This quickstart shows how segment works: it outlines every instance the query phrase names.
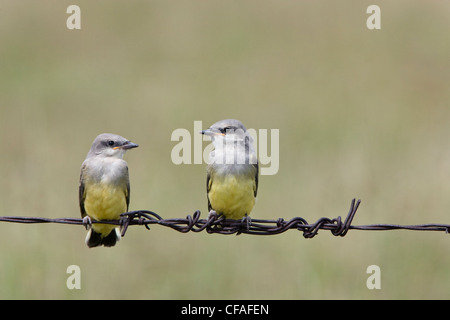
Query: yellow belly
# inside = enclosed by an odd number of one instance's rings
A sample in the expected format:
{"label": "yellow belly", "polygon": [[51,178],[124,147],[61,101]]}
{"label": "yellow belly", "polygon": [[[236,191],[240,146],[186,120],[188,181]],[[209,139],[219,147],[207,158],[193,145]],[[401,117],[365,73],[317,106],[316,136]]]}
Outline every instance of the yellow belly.
{"label": "yellow belly", "polygon": [[[86,191],[86,195],[84,203],[85,209],[88,215],[95,220],[114,220],[119,219],[121,214],[127,211],[126,196],[126,189],[115,186],[111,187],[107,187],[103,184],[94,184],[96,185],[89,186]],[[98,232],[106,236],[116,227],[115,225],[99,224],[93,224],[93,229]]]}
{"label": "yellow belly", "polygon": [[208,197],[212,207],[217,213],[222,214],[227,218],[232,219],[242,219],[246,214],[249,215],[255,204],[254,190],[255,186],[255,181],[246,177],[228,175],[224,178],[215,178],[210,187]]}

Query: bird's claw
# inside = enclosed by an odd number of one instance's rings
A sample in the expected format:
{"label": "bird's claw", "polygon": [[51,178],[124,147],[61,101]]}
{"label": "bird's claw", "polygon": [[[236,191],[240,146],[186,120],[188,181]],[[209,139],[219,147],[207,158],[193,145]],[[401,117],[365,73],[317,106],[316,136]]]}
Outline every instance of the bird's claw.
{"label": "bird's claw", "polygon": [[251,224],[251,220],[250,215],[249,217],[246,213],[244,217],[243,217],[241,221],[242,225],[245,225],[247,232],[250,228]]}
{"label": "bird's claw", "polygon": [[85,216],[82,220],[83,225],[85,226],[86,230],[90,230],[92,226],[92,220],[89,216]]}
{"label": "bird's claw", "polygon": [[209,219],[214,217],[215,218],[218,216],[216,211],[214,210],[210,210],[207,217],[207,220],[211,220]]}

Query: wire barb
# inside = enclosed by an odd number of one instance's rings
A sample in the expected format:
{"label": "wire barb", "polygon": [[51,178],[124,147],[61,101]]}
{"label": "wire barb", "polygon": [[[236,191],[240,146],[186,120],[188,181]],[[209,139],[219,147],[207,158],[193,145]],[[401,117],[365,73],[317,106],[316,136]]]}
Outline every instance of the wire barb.
{"label": "wire barb", "polygon": [[[314,237],[318,234],[319,230],[328,230],[335,236],[339,236],[344,237],[350,229],[359,230],[397,230],[399,229],[421,231],[439,231],[450,232],[450,225],[442,224],[403,225],[383,224],[353,226],[352,223],[361,202],[361,200],[352,199],[349,211],[344,221],[339,217],[332,219],[324,217],[318,219],[315,223],[310,224],[303,218],[299,217],[295,217],[287,221],[282,218],[275,220],[270,220],[254,219],[249,217],[245,217],[241,220],[235,220],[227,219],[213,211],[209,213],[206,219],[200,219],[201,213],[198,209],[191,215],[187,215],[186,218],[178,218],[164,219],[155,212],[147,210],[140,210],[127,212],[122,214],[119,220],[106,220],[98,221],[90,219],[89,224],[99,223],[116,225],[120,226],[121,235],[123,238],[130,225],[139,225],[144,226],[150,231],[150,225],[156,224],[167,227],[182,233],[205,231],[210,234],[216,233],[221,234],[233,234],[270,235],[279,234],[291,230],[297,230],[303,232],[303,237],[309,239]],[[32,217],[24,217],[2,216],[0,221],[18,223],[49,223],[72,224],[87,226],[85,219],[69,218],[62,218],[56,219]]]}

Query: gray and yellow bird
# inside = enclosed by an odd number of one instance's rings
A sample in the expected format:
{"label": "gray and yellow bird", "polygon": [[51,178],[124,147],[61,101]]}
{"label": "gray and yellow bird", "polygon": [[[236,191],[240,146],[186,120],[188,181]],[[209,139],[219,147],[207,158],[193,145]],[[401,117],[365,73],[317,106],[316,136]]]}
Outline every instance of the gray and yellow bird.
{"label": "gray and yellow bird", "polygon": [[121,214],[128,211],[130,199],[130,188],[128,168],[127,162],[123,158],[125,152],[129,149],[138,147],[139,146],[118,135],[105,133],[97,136],[93,142],[90,150],[82,165],[81,169],[79,191],[79,200],[81,215],[88,226],[88,233],[85,241],[88,247],[95,247],[103,245],[107,247],[114,246],[120,238],[120,233],[115,225],[105,224],[92,224],[90,219],[99,220],[114,220],[119,219]]}
{"label": "gray and yellow bird", "polygon": [[213,210],[218,214],[230,219],[242,219],[249,216],[255,204],[258,188],[258,179],[259,169],[257,156],[253,144],[253,140],[245,127],[240,121],[233,119],[225,119],[217,122],[207,129],[200,132],[205,135],[211,136],[214,149],[210,154],[207,169],[207,188],[208,210]]}

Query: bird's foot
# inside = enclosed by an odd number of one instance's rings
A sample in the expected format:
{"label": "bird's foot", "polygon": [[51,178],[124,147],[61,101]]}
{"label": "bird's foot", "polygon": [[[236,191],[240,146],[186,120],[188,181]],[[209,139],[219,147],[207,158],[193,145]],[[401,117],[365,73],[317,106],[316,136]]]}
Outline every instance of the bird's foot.
{"label": "bird's foot", "polygon": [[92,226],[92,221],[90,217],[89,216],[85,216],[82,220],[83,225],[85,226],[86,230],[90,230]]}
{"label": "bird's foot", "polygon": [[214,210],[210,210],[207,217],[207,220],[210,220],[210,218],[213,219],[217,218],[218,216],[217,212]]}
{"label": "bird's foot", "polygon": [[250,228],[251,224],[251,220],[250,215],[249,217],[246,213],[245,216],[242,218],[241,222],[244,227],[245,225],[246,230],[248,231]]}

